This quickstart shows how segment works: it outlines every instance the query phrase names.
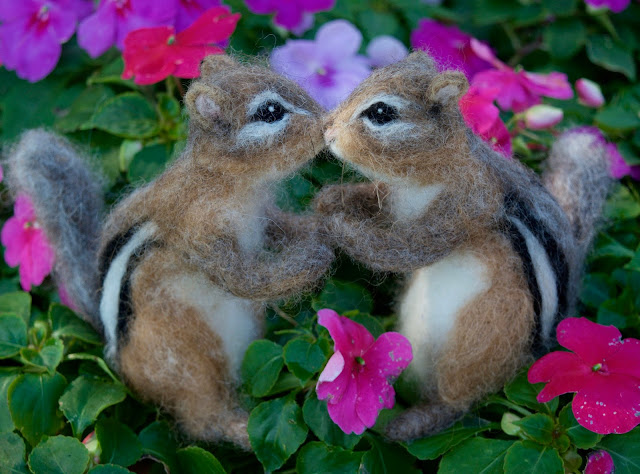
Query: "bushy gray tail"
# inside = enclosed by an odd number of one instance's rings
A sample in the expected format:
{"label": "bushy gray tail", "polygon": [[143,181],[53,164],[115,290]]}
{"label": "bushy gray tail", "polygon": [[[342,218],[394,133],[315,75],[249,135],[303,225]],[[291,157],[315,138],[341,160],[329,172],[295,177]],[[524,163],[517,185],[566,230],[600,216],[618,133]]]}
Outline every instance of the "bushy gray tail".
{"label": "bushy gray tail", "polygon": [[90,169],[74,148],[66,139],[41,129],[25,132],[18,143],[10,149],[6,160],[7,184],[13,196],[24,193],[32,200],[38,221],[55,250],[56,260],[54,270],[54,277],[59,285],[63,286],[76,309],[88,319],[95,327],[99,328],[97,292],[98,286],[97,255],[100,231],[100,221],[103,204],[103,195],[99,178]]}
{"label": "bushy gray tail", "polygon": [[598,130],[590,128],[582,128],[565,132],[554,144],[546,164],[547,168],[543,175],[543,182],[559,203],[569,218],[579,248],[580,262],[586,255],[596,232],[606,198],[614,182],[609,173],[609,161],[605,141]]}

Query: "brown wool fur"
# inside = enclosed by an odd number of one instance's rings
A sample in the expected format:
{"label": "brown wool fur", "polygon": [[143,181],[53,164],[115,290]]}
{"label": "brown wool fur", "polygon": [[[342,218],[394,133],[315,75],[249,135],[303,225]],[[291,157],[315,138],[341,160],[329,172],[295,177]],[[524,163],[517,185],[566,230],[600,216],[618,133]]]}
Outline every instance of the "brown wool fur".
{"label": "brown wool fur", "polygon": [[[157,227],[151,243],[131,277],[133,313],[125,339],[118,341],[118,351],[111,361],[131,386],[144,398],[159,404],[175,416],[186,433],[193,438],[211,441],[226,440],[250,450],[246,429],[247,413],[239,407],[235,394],[239,383],[239,374],[231,368],[224,344],[236,345],[217,332],[217,321],[236,316],[222,314],[226,309],[215,301],[217,295],[253,314],[248,328],[239,330],[251,335],[246,343],[262,334],[265,301],[291,296],[312,288],[326,271],[333,258],[333,251],[320,241],[313,217],[288,215],[275,207],[271,188],[312,158],[323,146],[319,107],[298,86],[261,66],[243,65],[229,57],[211,56],[202,63],[202,77],[193,83],[184,99],[191,117],[188,145],[182,156],[154,182],[138,190],[122,201],[109,216],[104,227],[101,254],[115,236],[140,223],[152,221]],[[247,111],[247,104],[263,91],[273,91],[290,104],[307,112],[291,114],[286,129],[272,137],[245,143],[237,138],[240,130],[252,122]],[[235,349],[236,359],[244,354],[245,346]]]}
{"label": "brown wool fur", "polygon": [[[436,432],[449,425],[482,396],[498,389],[532,358],[535,321],[534,303],[522,260],[507,235],[512,208],[522,206],[538,221],[567,263],[567,308],[563,314],[555,314],[555,322],[573,311],[584,253],[578,250],[568,217],[531,170],[494,152],[467,128],[456,104],[469,85],[460,72],[438,73],[432,59],[417,51],[403,61],[376,71],[325,119],[325,140],[333,153],[371,179],[371,183],[325,187],[315,199],[315,210],[322,215],[334,243],[355,259],[375,270],[397,272],[406,277],[405,289],[399,301],[399,329],[412,341],[415,357],[407,372],[407,379],[416,389],[421,401],[387,425],[387,436],[404,441]],[[440,325],[453,324],[447,332],[423,337],[418,333],[426,324],[424,306],[415,304],[412,289],[418,288],[423,274],[432,286],[464,276],[467,269],[478,289],[457,307],[457,293],[431,295],[456,309],[450,317],[440,316]],[[380,127],[367,114],[380,113],[379,102],[395,106],[398,115]],[[593,196],[592,215],[584,219],[584,225],[592,227],[608,189],[604,185]],[[548,346],[555,326],[551,320],[541,337],[543,346]],[[595,176],[579,184],[586,188],[603,177]],[[587,246],[593,232],[584,239]]]}

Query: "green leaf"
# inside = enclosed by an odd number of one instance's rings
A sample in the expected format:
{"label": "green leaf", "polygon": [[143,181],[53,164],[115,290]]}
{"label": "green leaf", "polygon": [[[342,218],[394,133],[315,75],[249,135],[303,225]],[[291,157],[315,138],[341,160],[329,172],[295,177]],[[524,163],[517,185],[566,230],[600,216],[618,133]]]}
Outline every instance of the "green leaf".
{"label": "green leaf", "polygon": [[66,386],[66,381],[63,376],[57,373],[52,376],[48,374],[32,374],[28,373],[20,376],[11,384],[8,391],[9,407],[14,424],[32,446],[37,445],[44,435],[55,435],[64,424],[58,412],[58,401]]}
{"label": "green leaf", "polygon": [[628,219],[634,219],[640,216],[640,201],[634,197],[626,186],[618,185],[607,201],[605,206],[604,215],[609,219],[621,220]]}
{"label": "green leaf", "polygon": [[54,303],[49,307],[49,316],[52,327],[52,335],[55,337],[72,337],[91,344],[101,344],[102,341],[98,333],[94,330],[92,326],[83,320],[75,313],[70,309],[65,306]]}
{"label": "green leaf", "polygon": [[562,460],[557,450],[548,446],[543,446],[531,441],[520,441],[513,444],[507,452],[504,461],[504,470],[505,474],[537,474],[541,473],[550,474],[564,474],[564,469]]}
{"label": "green leaf", "polygon": [[170,154],[167,145],[163,144],[158,144],[144,148],[135,154],[129,166],[128,172],[130,181],[135,184],[140,181],[147,183],[151,181],[165,170],[170,159]]}
{"label": "green leaf", "polygon": [[283,354],[285,363],[290,371],[304,383],[311,379],[312,376],[322,369],[327,359],[323,351],[317,343],[313,343],[303,339],[297,338],[291,340],[285,345]]}
{"label": "green leaf", "polygon": [[517,404],[522,405],[537,411],[545,412],[552,415],[557,410],[559,401],[555,398],[549,402],[542,404],[537,402],[536,397],[545,385],[544,383],[530,384],[527,379],[527,370],[521,372],[510,382],[505,386],[504,390],[505,394],[510,401]]}
{"label": "green leaf", "polygon": [[95,112],[90,121],[91,126],[105,131],[114,135],[126,138],[148,138],[153,136],[158,133],[159,129],[158,117],[154,106],[148,102],[146,98],[140,94],[135,92],[128,92],[112,98],[103,103],[101,107]]}
{"label": "green leaf", "polygon": [[128,87],[134,89],[139,89],[132,79],[122,79],[122,74],[124,70],[124,63],[122,55],[118,55],[116,59],[102,68],[102,69],[95,74],[89,77],[87,81],[87,85],[100,84],[113,84]]}
{"label": "green leaf", "polygon": [[90,456],[88,451],[81,442],[74,438],[65,436],[56,436],[48,439],[34,448],[29,457],[29,467],[34,473],[43,474],[83,474],[88,466]]}
{"label": "green leaf", "polygon": [[171,472],[179,472],[177,469],[177,459],[176,452],[178,446],[173,433],[170,428],[167,422],[163,421],[156,421],[149,425],[139,433],[138,438],[142,444],[143,453],[162,463],[169,468]]}
{"label": "green leaf", "polygon": [[562,15],[564,16],[573,14],[576,10],[577,6],[577,0],[542,0],[543,6],[551,13],[557,15]]}
{"label": "green leaf", "polygon": [[64,347],[63,343],[60,339],[54,338],[49,338],[38,352],[36,349],[26,348],[21,349],[20,354],[22,359],[25,364],[47,370],[51,376],[54,374],[63,357]]}
{"label": "green leaf", "polygon": [[31,294],[24,292],[12,292],[0,295],[0,314],[7,313],[14,314],[22,318],[26,325],[28,326],[30,322],[31,310]]}
{"label": "green leaf", "polygon": [[637,114],[632,111],[628,110],[616,105],[612,105],[601,110],[595,115],[595,121],[599,126],[605,130],[618,133],[622,133],[631,131],[640,126],[640,119]]}
{"label": "green leaf", "polygon": [[332,280],[328,281],[321,293],[313,299],[312,304],[313,309],[317,311],[326,308],[332,309],[340,314],[354,310],[358,310],[363,313],[370,313],[373,307],[373,300],[370,293],[360,285],[355,283]]}
{"label": "green leaf", "polygon": [[444,455],[440,463],[438,474],[503,474],[503,463],[506,452],[514,443],[514,441],[481,438],[481,437],[466,440]]}
{"label": "green leaf", "polygon": [[640,451],[637,446],[640,446],[640,428],[637,428],[625,434],[615,434],[606,436],[597,444],[596,448],[606,450],[612,457],[614,462],[616,474],[637,474],[640,470]]}
{"label": "green leaf", "polygon": [[615,294],[615,284],[609,275],[601,273],[591,273],[584,276],[580,300],[586,305],[597,308],[610,298]]}
{"label": "green leaf", "polygon": [[252,396],[257,397],[266,396],[277,381],[279,374],[284,365],[283,352],[283,347],[269,340],[258,340],[251,343],[247,349],[241,368],[241,372],[243,379],[247,385]]}
{"label": "green leaf", "polygon": [[624,268],[628,270],[635,271],[637,272],[640,271],[640,247],[639,245],[636,249],[635,254],[631,261],[626,264]]}
{"label": "green leaf", "polygon": [[636,75],[636,68],[632,53],[616,42],[611,37],[604,35],[590,35],[587,41],[587,53],[589,58],[593,63],[611,71],[618,72],[623,74],[632,81],[635,81]]}
{"label": "green leaf", "polygon": [[100,459],[101,463],[118,465],[126,467],[131,465],[138,461],[143,453],[142,444],[134,432],[127,426],[115,420],[107,418],[103,418],[96,423],[95,432],[101,448]]}
{"label": "green leaf", "polygon": [[587,34],[586,28],[582,22],[574,18],[559,19],[547,26],[544,31],[544,43],[551,54],[554,58],[565,59],[572,57],[579,51],[586,42]]}
{"label": "green leaf", "polygon": [[402,27],[396,17],[388,12],[380,12],[370,9],[363,9],[358,15],[358,23],[367,26],[363,31],[364,34],[369,40],[377,36],[384,35],[394,36],[397,37],[403,33]]}
{"label": "green leaf", "polygon": [[27,345],[27,326],[22,318],[14,314],[0,314],[0,359],[11,357],[19,354],[20,350]]}
{"label": "green leaf", "polygon": [[358,473],[362,456],[362,452],[353,452],[334,446],[328,446],[320,442],[310,442],[301,449],[296,461],[296,472],[299,474],[318,474],[322,473],[349,474],[354,474]]}
{"label": "green leaf", "polygon": [[352,315],[348,312],[343,315],[348,317],[354,321],[364,326],[375,337],[373,338],[377,338],[385,331],[379,319],[371,316],[367,314],[362,314],[360,313]]}
{"label": "green leaf", "polygon": [[0,373],[0,434],[13,431],[15,428],[14,424],[12,420],[8,402],[8,390],[13,381],[19,376],[14,373]]}
{"label": "green leaf", "polygon": [[16,433],[9,432],[0,435],[0,474],[15,474],[30,473],[25,462],[26,449],[23,439]]}
{"label": "green leaf", "polygon": [[384,443],[373,437],[367,437],[372,446],[370,450],[366,452],[362,458],[362,464],[359,472],[365,474],[391,474],[400,472],[404,474],[417,474],[421,472],[413,467],[416,461],[405,449],[398,445],[392,445]]}
{"label": "green leaf", "polygon": [[86,376],[80,376],[69,385],[60,399],[60,408],[72,426],[73,432],[76,437],[81,437],[85,429],[96,420],[99,414],[106,408],[112,405],[122,402],[126,397],[126,391],[123,385],[119,385],[112,382]]}
{"label": "green leaf", "polygon": [[559,422],[564,428],[572,443],[577,447],[581,449],[590,449],[596,445],[602,438],[602,435],[593,432],[583,427],[578,423],[573,414],[570,403],[562,409],[559,415]]}
{"label": "green leaf", "polygon": [[362,437],[362,435],[346,434],[333,422],[329,416],[326,401],[322,401],[318,400],[315,392],[308,397],[303,406],[303,417],[305,422],[315,435],[322,441],[328,444],[339,446],[349,449],[355,447]]}
{"label": "green leaf", "polygon": [[83,90],[70,107],[65,115],[58,118],[55,123],[55,127],[62,132],[67,133],[79,130],[89,121],[99,106],[107,100],[111,98],[116,94],[108,87],[102,85],[98,85],[93,87],[89,87]]}
{"label": "green leaf", "polygon": [[118,465],[108,464],[105,464],[96,466],[87,472],[89,474],[121,474],[132,473],[127,469]]}
{"label": "green leaf", "polygon": [[446,430],[430,437],[424,438],[411,442],[407,446],[407,450],[419,459],[424,460],[432,460],[436,459],[451,449],[469,438],[489,429],[490,427],[465,428],[458,424]]}
{"label": "green leaf", "polygon": [[525,417],[518,421],[514,421],[513,424],[520,426],[527,437],[532,440],[542,444],[551,444],[554,437],[554,420],[548,415],[540,413],[536,413]]}
{"label": "green leaf", "polygon": [[226,474],[225,470],[215,456],[211,453],[201,448],[195,446],[191,446],[180,450],[177,453],[178,464],[180,469],[180,474]]}
{"label": "green leaf", "polygon": [[280,468],[307,438],[308,429],[303,420],[302,411],[295,401],[293,397],[286,397],[264,402],[251,411],[248,423],[248,432],[251,445],[256,455],[266,470],[272,471]]}

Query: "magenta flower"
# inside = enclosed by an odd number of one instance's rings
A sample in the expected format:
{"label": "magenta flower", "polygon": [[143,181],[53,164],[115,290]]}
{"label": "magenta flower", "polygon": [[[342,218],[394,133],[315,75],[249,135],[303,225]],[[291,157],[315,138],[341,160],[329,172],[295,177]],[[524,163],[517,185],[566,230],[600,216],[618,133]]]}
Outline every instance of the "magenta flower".
{"label": "magenta flower", "polygon": [[53,70],[61,55],[61,45],[70,39],[76,28],[77,22],[81,16],[87,12],[87,2],[79,0],[23,0],[17,1],[5,0],[0,2],[0,57],[6,69],[15,70],[18,76],[31,82],[35,82],[45,77]]}
{"label": "magenta flower", "polygon": [[383,35],[372,39],[367,47],[366,52],[372,67],[383,67],[403,59],[408,55],[408,50],[402,42],[391,36]]}
{"label": "magenta flower", "polygon": [[606,148],[610,162],[610,171],[613,178],[620,179],[627,175],[636,180],[640,180],[640,165],[628,165],[619,151],[617,145],[614,143],[607,143]]}
{"label": "magenta flower", "polygon": [[320,376],[316,388],[318,399],[328,401],[328,411],[331,418],[344,432],[360,434],[374,425],[380,411],[384,408],[393,408],[395,401],[395,392],[390,381],[398,377],[411,361],[413,357],[410,342],[399,333],[391,332],[384,333],[376,340],[365,327],[328,309],[318,311],[318,323],[327,328],[334,341],[334,352]]}
{"label": "magenta flower", "polygon": [[474,133],[482,138],[489,143],[494,149],[509,158],[512,152],[511,145],[511,137],[508,130],[499,115],[499,109],[495,106],[493,102],[500,92],[500,88],[487,88],[481,89],[472,85],[464,96],[460,99],[459,106],[466,123],[472,129]]}
{"label": "magenta flower", "polygon": [[605,102],[605,100],[600,87],[597,83],[588,79],[582,78],[577,80],[575,84],[579,100],[580,103],[586,106],[596,108],[601,107]]}
{"label": "magenta flower", "polygon": [[589,455],[586,467],[585,466],[584,474],[613,474],[615,469],[614,463],[612,458],[610,454],[603,450],[599,450]]}
{"label": "magenta flower", "polygon": [[563,118],[563,110],[552,106],[542,104],[540,105],[536,105],[526,110],[524,114],[524,119],[526,127],[532,130],[541,130],[550,128],[558,124]]}
{"label": "magenta flower", "polygon": [[181,32],[192,24],[199,17],[210,8],[220,6],[222,1],[218,0],[177,0],[177,5],[175,21],[174,23],[176,32]]}
{"label": "magenta flower", "polygon": [[270,14],[275,13],[274,22],[276,25],[300,35],[313,25],[313,13],[331,10],[335,4],[335,0],[244,0],[251,12],[259,14]]}
{"label": "magenta flower", "polygon": [[371,73],[367,58],[357,54],[363,36],[352,24],[344,20],[335,20],[325,24],[318,30],[315,40],[290,40],[283,46],[275,49],[271,56],[271,64],[274,70],[295,81],[325,108],[330,109],[347,97],[356,86]]}
{"label": "magenta flower", "polygon": [[621,12],[627,8],[630,4],[630,0],[585,0],[585,3],[595,8],[606,8],[610,10],[615,13]]}
{"label": "magenta flower", "polygon": [[78,44],[94,58],[106,52],[114,43],[121,51],[124,46],[124,39],[129,32],[140,28],[164,25],[171,25],[176,15],[176,7],[175,0],[102,0],[96,12],[84,20],[78,28]]}
{"label": "magenta flower", "polygon": [[5,223],[0,234],[0,240],[6,248],[4,256],[7,263],[10,267],[20,266],[19,271],[21,285],[24,291],[29,291],[32,285],[40,285],[44,279],[52,270],[55,258],[54,252],[42,230],[38,225],[32,203],[26,195],[19,195],[14,205],[14,216],[8,219]]}
{"label": "magenta flower", "polygon": [[613,326],[605,326],[592,322],[585,318],[567,318],[557,326],[557,338],[560,345],[574,352],[557,351],[546,355],[532,365],[528,373],[529,383],[549,382],[536,397],[539,402],[544,403],[564,393],[577,392],[572,403],[572,411],[579,424],[588,429],[599,434],[622,433],[628,432],[640,423],[640,374],[640,340],[629,338],[622,340],[619,330]]}
{"label": "magenta flower", "polygon": [[411,33],[411,48],[425,50],[434,58],[441,71],[449,69],[455,69],[463,71],[470,80],[477,73],[492,67],[489,63],[475,53],[471,46],[472,37],[464,33],[455,26],[446,26],[434,20],[428,19],[421,19],[417,29]]}
{"label": "magenta flower", "polygon": [[472,38],[470,43],[472,49],[477,55],[493,65],[496,68],[480,72],[474,76],[472,84],[482,88],[500,87],[501,92],[497,98],[498,105],[504,110],[512,110],[516,112],[521,112],[541,102],[540,97],[544,96],[560,99],[568,99],[573,97],[573,92],[565,74],[557,72],[546,74],[533,73],[522,70],[514,70],[499,60],[488,46]]}

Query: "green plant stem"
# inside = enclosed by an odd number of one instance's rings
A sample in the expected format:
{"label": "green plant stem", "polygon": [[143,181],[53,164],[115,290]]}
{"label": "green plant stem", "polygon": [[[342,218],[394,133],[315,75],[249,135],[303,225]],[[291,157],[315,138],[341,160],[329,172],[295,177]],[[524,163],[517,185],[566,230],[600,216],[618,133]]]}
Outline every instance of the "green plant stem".
{"label": "green plant stem", "polygon": [[290,316],[280,309],[277,305],[273,304],[270,304],[271,309],[280,317],[285,320],[289,322],[292,326],[297,327],[299,324],[294,318]]}
{"label": "green plant stem", "polygon": [[524,408],[518,405],[498,396],[492,396],[487,399],[486,402],[479,406],[486,406],[492,404],[499,404],[509,408],[523,415],[524,416],[528,416],[532,414],[531,412]]}

